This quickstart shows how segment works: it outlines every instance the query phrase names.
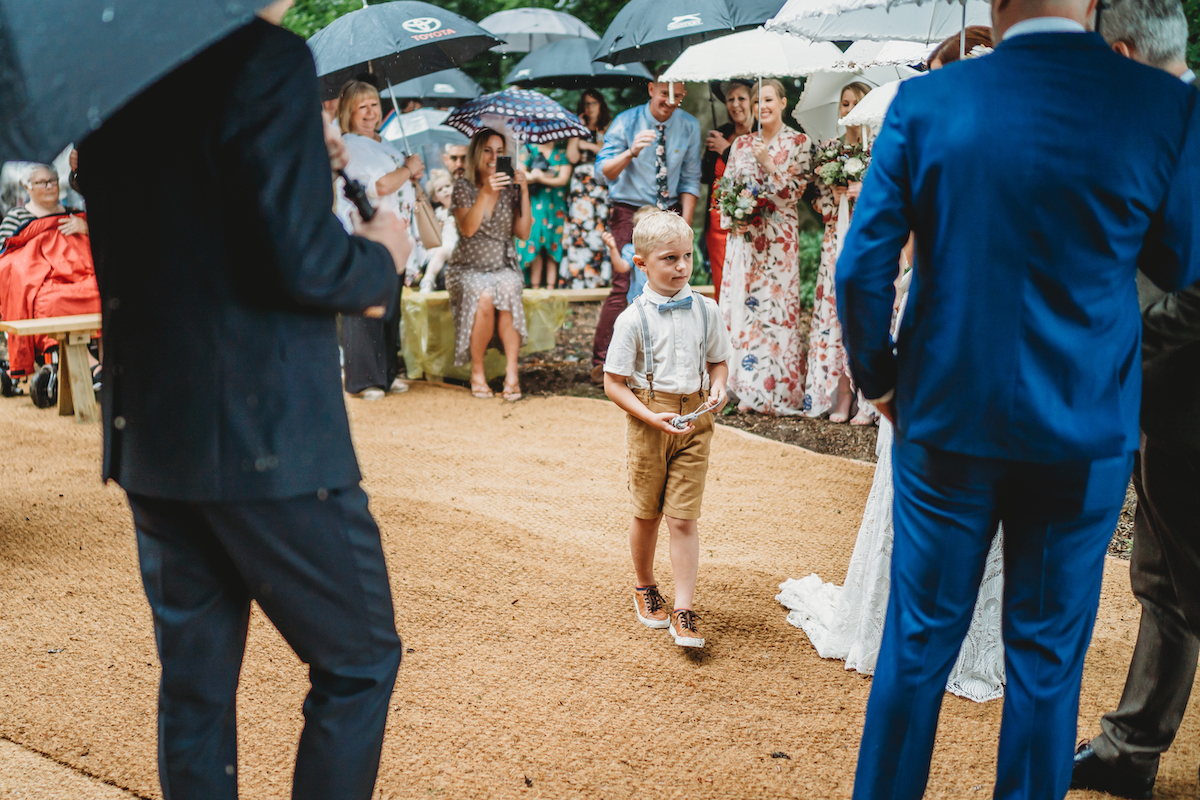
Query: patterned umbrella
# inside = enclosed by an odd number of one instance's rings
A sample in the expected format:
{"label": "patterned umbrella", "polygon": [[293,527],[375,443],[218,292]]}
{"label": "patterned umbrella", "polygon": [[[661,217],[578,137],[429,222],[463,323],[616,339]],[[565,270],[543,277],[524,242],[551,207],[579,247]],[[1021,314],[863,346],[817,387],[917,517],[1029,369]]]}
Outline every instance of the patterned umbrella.
{"label": "patterned umbrella", "polygon": [[503,121],[504,125],[518,139],[536,144],[574,137],[585,137],[590,133],[577,116],[569,112],[553,100],[535,91],[518,89],[508,89],[485,95],[461,105],[443,123],[471,136],[488,125],[484,119],[489,118]]}

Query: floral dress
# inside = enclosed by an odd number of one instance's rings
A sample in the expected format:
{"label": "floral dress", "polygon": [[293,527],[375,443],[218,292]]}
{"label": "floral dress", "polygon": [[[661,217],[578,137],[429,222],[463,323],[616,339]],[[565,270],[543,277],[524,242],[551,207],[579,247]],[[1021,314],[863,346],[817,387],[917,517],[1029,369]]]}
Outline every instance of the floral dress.
{"label": "floral dress", "polygon": [[[837,315],[835,283],[835,268],[839,250],[837,235],[839,205],[831,189],[817,180],[820,194],[814,205],[822,217],[825,227],[815,291],[815,298],[808,343],[807,376],[804,392],[804,415],[817,418],[834,408],[838,380],[844,372],[850,378],[848,360],[843,340],[842,327]],[[858,410],[852,421],[859,424],[871,423],[878,419],[878,413],[858,391]],[[851,378],[851,392],[856,391]],[[852,200],[849,208],[852,214],[853,206]]]}
{"label": "floral dress", "polygon": [[[607,285],[611,279],[611,263],[608,251],[601,237],[609,212],[608,188],[596,179],[595,154],[588,151],[580,151],[581,161],[574,168],[569,186],[564,258],[560,267],[560,275],[569,289],[588,289]],[[594,143],[598,138],[595,131],[586,140]]]}
{"label": "floral dress", "polygon": [[[550,258],[557,262],[562,259],[564,230],[566,221],[566,187],[550,187],[543,184],[533,183],[529,187],[532,215],[532,228],[529,238],[518,246],[522,269],[527,270],[530,263],[544,249]],[[548,157],[550,167],[571,167],[564,147],[556,144]],[[535,145],[526,145],[526,164],[536,158],[539,152]]]}
{"label": "floral dress", "polygon": [[730,364],[729,387],[738,395],[740,407],[772,415],[796,415],[802,413],[804,394],[804,336],[797,323],[801,312],[798,243],[798,214],[796,204],[805,189],[809,173],[811,144],[806,136],[785,125],[768,147],[776,169],[769,177],[754,157],[751,148],[757,134],[738,137],[732,146],[726,177],[760,186],[767,201],[760,219],[743,233],[735,230],[730,219],[722,215],[721,227],[729,229],[719,305],[733,343],[734,357]]}

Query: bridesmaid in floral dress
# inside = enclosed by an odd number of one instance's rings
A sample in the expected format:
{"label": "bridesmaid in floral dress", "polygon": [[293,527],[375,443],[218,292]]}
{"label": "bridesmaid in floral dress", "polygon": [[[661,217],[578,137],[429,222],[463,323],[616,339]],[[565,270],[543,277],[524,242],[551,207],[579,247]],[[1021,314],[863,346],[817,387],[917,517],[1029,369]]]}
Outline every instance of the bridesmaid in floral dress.
{"label": "bridesmaid in floral dress", "polygon": [[[851,404],[857,393],[849,373],[847,356],[843,342],[841,324],[837,317],[834,277],[839,247],[837,235],[839,208],[843,194],[853,202],[861,185],[829,187],[814,177],[820,195],[814,204],[825,225],[808,346],[807,376],[804,394],[804,415],[816,418],[828,412],[830,422],[844,423],[849,419]],[[856,81],[843,89],[839,111],[839,119],[847,115],[871,89],[865,84]],[[858,410],[850,424],[862,425],[873,424],[878,418],[878,412],[857,392]],[[842,144],[851,145],[861,143],[861,128],[847,128]]]}
{"label": "bridesmaid in floral dress", "polygon": [[739,411],[753,410],[769,415],[796,415],[802,413],[804,394],[803,332],[799,329],[800,301],[797,200],[802,196],[810,169],[811,144],[806,136],[784,125],[781,117],[787,101],[782,83],[776,80],[763,80],[760,99],[757,88],[750,99],[760,118],[761,132],[737,137],[732,147],[726,177],[739,183],[748,182],[762,187],[766,200],[762,215],[754,224],[739,227],[722,214],[721,226],[729,230],[719,304],[736,352],[730,362],[729,386],[739,397]]}
{"label": "bridesmaid in floral dress", "polygon": [[576,113],[590,132],[589,137],[569,140],[567,146],[568,159],[573,166],[567,201],[568,205],[564,252],[559,274],[568,289],[589,289],[607,285],[611,279],[612,268],[607,248],[602,238],[609,211],[607,185],[596,179],[595,159],[603,144],[604,134],[611,122],[611,114],[601,94],[596,89],[587,89],[582,93]]}

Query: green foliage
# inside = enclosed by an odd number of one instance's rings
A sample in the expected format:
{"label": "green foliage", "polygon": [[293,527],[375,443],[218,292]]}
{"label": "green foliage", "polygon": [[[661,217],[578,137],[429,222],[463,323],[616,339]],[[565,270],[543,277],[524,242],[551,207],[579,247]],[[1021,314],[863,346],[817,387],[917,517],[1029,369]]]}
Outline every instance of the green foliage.
{"label": "green foliage", "polygon": [[1189,30],[1189,41],[1187,53],[1187,60],[1190,67],[1196,70],[1200,70],[1200,0],[1184,0],[1184,7],[1188,22]]}
{"label": "green foliage", "polygon": [[801,304],[805,307],[812,308],[815,302],[815,288],[820,259],[823,231],[819,230],[802,230],[799,234],[799,260]]}

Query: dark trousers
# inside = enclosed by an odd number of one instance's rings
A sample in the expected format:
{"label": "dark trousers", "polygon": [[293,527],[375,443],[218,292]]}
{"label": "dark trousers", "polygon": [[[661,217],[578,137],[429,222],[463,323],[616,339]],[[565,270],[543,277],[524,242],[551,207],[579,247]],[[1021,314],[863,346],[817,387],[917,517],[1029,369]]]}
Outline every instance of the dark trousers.
{"label": "dark trousers", "polygon": [[[614,273],[611,292],[604,302],[598,319],[593,348],[593,366],[602,366],[605,362],[608,348],[611,342],[616,319],[626,307],[632,272]],[[614,238],[618,251],[632,242],[633,228],[633,217],[639,207],[615,202],[611,206],[609,218],[609,229]],[[681,206],[675,205],[668,210],[681,214]],[[631,270],[638,268],[631,265]]]}
{"label": "dark trousers", "polygon": [[1132,589],[1142,608],[1139,632],[1127,680],[1118,709],[1101,718],[1102,733],[1091,742],[1100,759],[1140,776],[1156,777],[1160,754],[1169,748],[1181,723],[1194,681],[1200,649],[1200,495],[1200,454],[1187,450],[1170,449],[1143,435],[1140,463],[1133,476],[1138,499],[1130,569]]}
{"label": "dark trousers", "polygon": [[[387,389],[400,373],[400,344],[401,303],[399,294],[394,309],[386,317],[375,319],[358,316],[341,316],[340,339],[343,356],[344,385],[347,392],[354,394],[370,388]],[[404,278],[400,278],[401,292]]]}
{"label": "dark trousers", "polygon": [[377,775],[387,711],[401,655],[379,531],[369,511],[365,492],[356,486],[285,500],[197,503],[129,495],[137,536],[142,578],[152,612],[162,672],[159,696],[158,731],[160,780],[165,800],[234,800],[237,796],[236,690],[245,646],[251,599],[257,602],[309,670],[311,687],[303,706],[305,723],[296,758],[293,799],[348,798],[370,800]]}
{"label": "dark trousers", "polygon": [[998,524],[1003,521],[1005,586],[1002,627],[1005,647],[1006,684],[994,797],[999,799],[1062,800],[1071,776],[1082,668],[1098,605],[1105,554],[1122,504],[1133,455],[1086,462],[1043,464],[971,457],[942,451],[897,438],[894,448],[894,538],[889,601],[881,647],[866,714],[853,795],[856,800],[915,800],[924,794],[945,685],[969,627],[988,552]]}

